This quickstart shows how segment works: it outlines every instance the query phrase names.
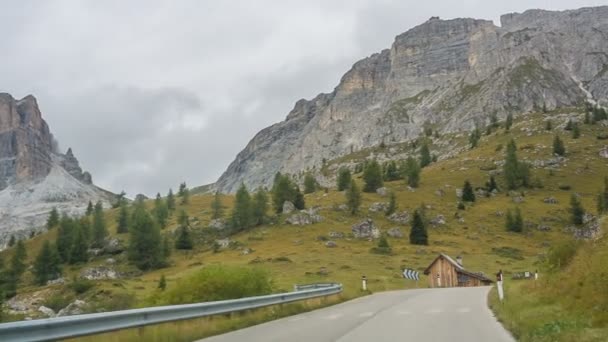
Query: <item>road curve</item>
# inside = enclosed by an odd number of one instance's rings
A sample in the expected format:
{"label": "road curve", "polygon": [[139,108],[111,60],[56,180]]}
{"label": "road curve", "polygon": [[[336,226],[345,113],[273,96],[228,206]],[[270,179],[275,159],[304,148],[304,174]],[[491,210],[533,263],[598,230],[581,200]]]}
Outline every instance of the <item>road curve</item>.
{"label": "road curve", "polygon": [[203,342],[235,342],[239,341],[254,342],[284,341],[299,342],[365,342],[398,341],[434,342],[445,341],[474,341],[513,342],[513,338],[496,320],[487,306],[487,295],[490,287],[426,289],[384,292],[364,297],[329,307],[273,321],[236,331],[204,339]]}

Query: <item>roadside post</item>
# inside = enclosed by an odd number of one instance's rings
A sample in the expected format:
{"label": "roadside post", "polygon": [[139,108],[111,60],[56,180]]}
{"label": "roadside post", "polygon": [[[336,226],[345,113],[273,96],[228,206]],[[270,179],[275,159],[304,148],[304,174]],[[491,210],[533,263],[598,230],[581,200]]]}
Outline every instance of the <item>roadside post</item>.
{"label": "roadside post", "polygon": [[502,270],[498,270],[500,271],[496,274],[497,280],[497,287],[499,298],[499,299],[502,303],[504,299],[503,278]]}
{"label": "roadside post", "polygon": [[363,275],[362,278],[362,289],[363,291],[367,291],[367,279],[365,275]]}

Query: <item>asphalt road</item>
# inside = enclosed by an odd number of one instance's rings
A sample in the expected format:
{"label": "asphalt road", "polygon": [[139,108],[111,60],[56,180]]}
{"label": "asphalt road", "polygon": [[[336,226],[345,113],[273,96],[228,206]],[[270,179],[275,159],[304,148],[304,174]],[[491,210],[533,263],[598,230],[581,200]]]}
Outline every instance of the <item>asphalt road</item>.
{"label": "asphalt road", "polygon": [[414,341],[418,342],[461,341],[499,342],[506,341],[515,341],[510,335],[496,320],[487,306],[487,294],[490,287],[425,289],[384,292],[360,298],[337,305],[277,320],[210,338],[204,339],[205,342],[235,342],[239,341],[252,342],[262,341],[347,342]]}

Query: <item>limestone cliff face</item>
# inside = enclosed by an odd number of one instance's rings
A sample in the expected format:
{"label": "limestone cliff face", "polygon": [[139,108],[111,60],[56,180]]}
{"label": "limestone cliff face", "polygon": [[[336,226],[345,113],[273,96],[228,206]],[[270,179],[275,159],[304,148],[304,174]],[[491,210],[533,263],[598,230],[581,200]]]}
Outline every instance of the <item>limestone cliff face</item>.
{"label": "limestone cliff face", "polygon": [[0,250],[12,235],[25,238],[32,232],[43,229],[48,214],[54,206],[61,212],[75,215],[83,213],[89,201],[101,200],[106,203],[112,198],[112,194],[94,186],[90,174],[82,170],[78,161],[69,148],[65,155],[58,152],[52,135],[47,124],[44,120],[35,98],[30,95],[20,100],[16,100],[10,94],[0,93]]}
{"label": "limestone cliff face", "polygon": [[332,93],[319,95],[311,101],[299,100],[284,121],[267,128],[257,134],[218,180],[217,189],[233,193],[242,181],[251,188],[269,185],[277,171],[295,173],[321,165],[323,159],[333,159],[360,149],[386,143],[405,141],[417,137],[427,124],[443,132],[466,130],[487,122],[492,112],[503,118],[509,113],[516,115],[545,107],[549,109],[581,105],[586,101],[608,104],[608,6],[558,12],[535,10],[501,16],[501,27],[495,26],[491,21],[471,19],[440,20],[432,19],[396,37],[391,48],[357,62],[343,77]]}

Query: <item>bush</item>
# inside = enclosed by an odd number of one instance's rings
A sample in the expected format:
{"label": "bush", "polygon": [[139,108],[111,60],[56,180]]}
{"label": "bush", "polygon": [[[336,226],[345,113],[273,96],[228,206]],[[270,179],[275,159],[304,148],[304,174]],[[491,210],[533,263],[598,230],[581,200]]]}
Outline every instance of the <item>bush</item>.
{"label": "bush", "polygon": [[217,265],[212,265],[204,268],[188,277],[180,279],[177,283],[159,297],[159,304],[181,304],[222,300],[233,299],[255,296],[269,294],[272,292],[272,282],[267,271],[254,267],[237,267]]}
{"label": "bush", "polygon": [[92,280],[84,279],[74,278],[72,282],[67,286],[77,294],[81,294],[87,292],[87,291],[95,286],[95,284]]}
{"label": "bush", "polygon": [[575,256],[577,251],[580,244],[575,241],[567,241],[555,246],[550,248],[547,256],[547,260],[548,268],[552,271],[557,271],[563,269],[572,261]]}
{"label": "bush", "polygon": [[74,296],[72,295],[68,295],[61,293],[56,293],[46,299],[43,303],[43,305],[51,309],[56,312],[57,312],[66,307],[74,300]]}
{"label": "bush", "polygon": [[607,140],[608,138],[608,133],[600,133],[598,134],[597,134],[596,138],[599,140]]}
{"label": "bush", "polygon": [[571,190],[571,186],[566,184],[559,184],[558,187],[561,190],[567,191]]}

